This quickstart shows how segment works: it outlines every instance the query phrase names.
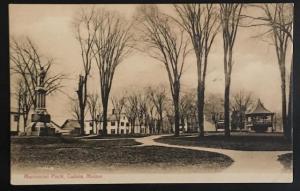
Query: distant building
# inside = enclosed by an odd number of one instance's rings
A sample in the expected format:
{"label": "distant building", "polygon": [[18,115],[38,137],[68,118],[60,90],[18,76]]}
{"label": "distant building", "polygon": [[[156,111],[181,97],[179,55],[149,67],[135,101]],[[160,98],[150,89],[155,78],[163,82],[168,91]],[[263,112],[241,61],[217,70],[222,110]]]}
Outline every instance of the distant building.
{"label": "distant building", "polygon": [[[79,136],[81,135],[81,131],[80,124],[78,120],[71,119],[67,119],[63,124],[59,130],[59,132],[61,135],[72,136]],[[85,123],[85,134],[89,134],[90,132],[89,128],[90,122],[90,120],[86,120]]]}
{"label": "distant building", "polygon": [[23,113],[15,111],[17,110],[14,110],[14,109],[10,111],[10,129],[11,135],[17,135],[21,132],[24,132],[24,124]]}
{"label": "distant building", "polygon": [[63,135],[79,136],[80,134],[80,124],[78,120],[68,119],[62,124],[60,133]]}
{"label": "distant building", "polygon": [[[125,113],[121,113],[120,117],[119,130],[118,132],[118,123],[117,116],[114,111],[114,108],[111,113],[107,117],[107,134],[121,134],[121,135],[125,134],[129,134],[133,133],[138,134],[148,134],[149,132],[149,128],[145,127],[144,123],[140,125],[138,122],[138,119],[136,119],[136,122],[133,130],[132,127]],[[99,134],[101,134],[103,130],[103,120],[104,119],[100,118],[98,127],[99,126],[100,127],[98,131]]]}

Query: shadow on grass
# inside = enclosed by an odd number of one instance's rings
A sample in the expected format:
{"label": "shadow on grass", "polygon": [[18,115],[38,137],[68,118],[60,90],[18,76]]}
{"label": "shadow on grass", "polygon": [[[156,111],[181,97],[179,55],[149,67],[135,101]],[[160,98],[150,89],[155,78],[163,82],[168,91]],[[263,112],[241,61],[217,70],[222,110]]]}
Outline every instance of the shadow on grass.
{"label": "shadow on grass", "polygon": [[195,136],[189,137],[185,136],[183,137],[165,136],[154,140],[158,142],[176,145],[193,146],[198,146],[212,148],[229,149],[234,150],[257,151],[281,151],[292,150],[292,146],[289,141],[284,138],[282,134],[273,134],[263,133],[259,134],[255,133],[241,133],[232,133],[231,137],[226,137],[221,133],[208,133],[203,137],[198,137],[195,133]]}

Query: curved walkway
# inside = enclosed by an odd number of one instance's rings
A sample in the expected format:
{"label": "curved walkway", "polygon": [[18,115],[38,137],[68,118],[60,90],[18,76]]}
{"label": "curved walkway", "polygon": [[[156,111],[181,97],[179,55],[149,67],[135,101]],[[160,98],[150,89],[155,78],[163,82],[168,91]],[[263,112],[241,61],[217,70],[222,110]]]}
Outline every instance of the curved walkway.
{"label": "curved walkway", "polygon": [[139,138],[134,139],[138,142],[143,144],[137,146],[159,146],[168,147],[189,149],[203,151],[214,152],[226,155],[233,159],[234,163],[230,166],[222,171],[222,173],[244,174],[252,173],[258,176],[261,174],[271,174],[273,175],[286,174],[291,176],[291,172],[287,172],[280,163],[277,159],[279,155],[292,152],[290,151],[243,151],[224,149],[208,148],[204,147],[192,146],[188,146],[174,145],[163,143],[157,142],[154,140],[162,136],[160,135],[154,135],[156,136],[151,136]]}

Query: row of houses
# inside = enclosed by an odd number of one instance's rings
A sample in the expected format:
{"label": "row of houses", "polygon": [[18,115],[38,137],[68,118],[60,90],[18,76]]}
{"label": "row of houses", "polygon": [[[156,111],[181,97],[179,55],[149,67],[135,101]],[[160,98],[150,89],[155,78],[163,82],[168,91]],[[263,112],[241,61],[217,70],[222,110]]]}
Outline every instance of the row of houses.
{"label": "row of houses", "polygon": [[[154,120],[152,124],[151,123],[151,128],[143,123],[139,124],[138,119],[134,125],[130,124],[129,120],[124,113],[121,114],[119,124],[113,109],[112,112],[108,115],[107,120],[107,133],[111,135],[118,134],[122,135],[129,134],[148,134],[152,133],[153,134],[157,133],[157,130],[159,125],[158,120]],[[71,119],[67,119],[61,126],[57,124],[53,121],[51,121],[51,128],[55,129],[55,134],[78,136],[76,135],[80,135],[80,124],[78,120]],[[11,114],[10,121],[11,135],[25,134],[31,128],[26,129],[20,127],[24,125],[24,121],[22,117],[22,113],[17,113],[19,112],[13,110],[9,113]],[[103,123],[100,119],[95,122],[91,120],[85,120],[85,134],[101,134],[103,130]],[[167,131],[170,132],[170,130],[165,130],[170,128],[168,122],[164,121],[162,126],[166,128],[162,129],[162,131],[165,132]],[[187,125],[181,125],[183,130],[185,126],[187,131]],[[27,121],[31,121],[30,117]]]}

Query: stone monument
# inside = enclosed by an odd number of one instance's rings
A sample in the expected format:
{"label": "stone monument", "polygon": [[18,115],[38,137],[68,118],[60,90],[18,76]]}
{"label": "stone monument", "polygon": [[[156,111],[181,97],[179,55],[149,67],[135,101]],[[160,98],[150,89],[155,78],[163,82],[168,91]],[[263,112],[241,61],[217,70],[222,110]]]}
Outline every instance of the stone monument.
{"label": "stone monument", "polygon": [[54,129],[51,123],[51,118],[50,114],[47,113],[46,104],[46,96],[47,90],[45,87],[44,81],[46,73],[46,72],[43,67],[41,67],[39,75],[38,85],[35,90],[36,102],[36,107],[33,114],[31,116],[31,123],[26,129],[26,134],[28,135],[41,136],[45,136],[54,135],[55,133],[55,127]]}

